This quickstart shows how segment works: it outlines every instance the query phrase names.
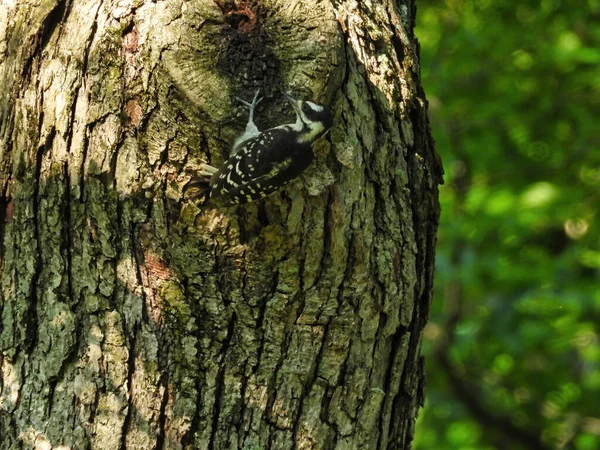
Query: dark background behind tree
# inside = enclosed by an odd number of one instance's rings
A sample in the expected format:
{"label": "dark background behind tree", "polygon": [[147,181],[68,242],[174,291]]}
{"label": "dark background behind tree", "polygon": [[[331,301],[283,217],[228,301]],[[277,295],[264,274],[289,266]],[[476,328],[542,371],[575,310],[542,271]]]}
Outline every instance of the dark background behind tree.
{"label": "dark background behind tree", "polygon": [[585,450],[600,449],[600,298],[598,213],[600,176],[600,24],[600,3],[596,0],[499,2],[467,0],[419,2],[417,35],[420,39],[424,88],[428,95],[432,130],[446,169],[446,183],[441,192],[442,211],[437,258],[436,292],[430,324],[426,330],[427,374],[428,381],[426,409],[420,414],[414,449],[570,448]]}

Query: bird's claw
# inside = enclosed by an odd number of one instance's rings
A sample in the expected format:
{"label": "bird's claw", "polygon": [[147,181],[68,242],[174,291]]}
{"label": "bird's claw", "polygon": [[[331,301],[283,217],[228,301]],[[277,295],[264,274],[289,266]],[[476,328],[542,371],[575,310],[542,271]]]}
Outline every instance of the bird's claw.
{"label": "bird's claw", "polygon": [[251,110],[255,110],[253,109],[263,100],[263,96],[259,98],[260,90],[258,88],[252,101],[253,102],[248,102],[238,97],[235,97],[239,102],[243,104]]}

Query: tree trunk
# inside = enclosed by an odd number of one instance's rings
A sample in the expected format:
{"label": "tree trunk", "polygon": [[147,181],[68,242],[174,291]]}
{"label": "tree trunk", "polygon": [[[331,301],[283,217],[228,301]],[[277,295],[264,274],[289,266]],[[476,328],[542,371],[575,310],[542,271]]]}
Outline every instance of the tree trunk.
{"label": "tree trunk", "polygon": [[[0,8],[0,448],[73,449],[409,449],[417,410],[424,400],[420,343],[432,293],[435,236],[438,219],[437,187],[442,171],[433,150],[420,83],[413,0],[374,2],[367,7],[351,1],[267,0],[253,2],[164,0],[4,0]],[[182,188],[203,161],[217,166],[226,158],[234,138],[244,129],[247,113],[234,97],[250,99],[258,87],[266,97],[256,112],[259,128],[287,123],[293,115],[279,91],[331,104],[337,118],[329,139],[316,148],[317,159],[303,177],[262,202],[236,208],[217,209],[185,201]]]}

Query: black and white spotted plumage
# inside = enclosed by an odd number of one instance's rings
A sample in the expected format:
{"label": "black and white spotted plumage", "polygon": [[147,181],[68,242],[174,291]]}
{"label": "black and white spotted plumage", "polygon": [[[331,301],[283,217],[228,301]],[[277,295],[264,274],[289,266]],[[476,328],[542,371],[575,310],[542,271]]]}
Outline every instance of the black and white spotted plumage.
{"label": "black and white spotted plumage", "polygon": [[297,101],[286,95],[287,99],[292,103],[297,116],[296,123],[283,125],[260,132],[253,121],[254,108],[260,101],[257,93],[252,103],[245,103],[250,109],[250,117],[244,134],[237,139],[231,156],[219,169],[204,164],[201,175],[190,182],[191,186],[204,183],[211,198],[218,199],[227,204],[242,204],[263,198],[284,186],[305,171],[311,163],[314,157],[312,148],[315,142],[327,132],[333,123],[333,114],[329,108],[309,101]]}

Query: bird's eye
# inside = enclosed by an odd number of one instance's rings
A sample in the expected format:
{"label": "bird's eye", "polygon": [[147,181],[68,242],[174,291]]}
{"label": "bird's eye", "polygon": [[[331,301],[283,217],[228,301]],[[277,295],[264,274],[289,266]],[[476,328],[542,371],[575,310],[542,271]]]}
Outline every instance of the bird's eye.
{"label": "bird's eye", "polygon": [[307,102],[303,103],[302,108],[303,111],[306,112],[310,110],[310,106]]}

